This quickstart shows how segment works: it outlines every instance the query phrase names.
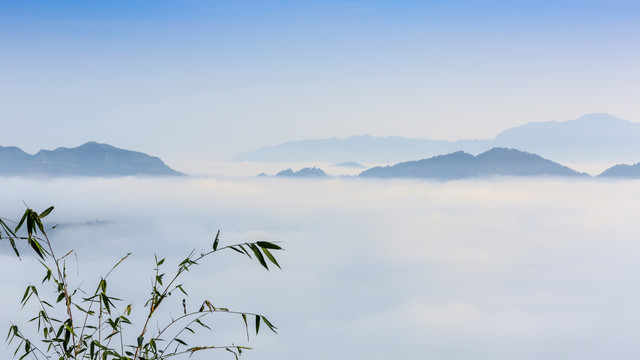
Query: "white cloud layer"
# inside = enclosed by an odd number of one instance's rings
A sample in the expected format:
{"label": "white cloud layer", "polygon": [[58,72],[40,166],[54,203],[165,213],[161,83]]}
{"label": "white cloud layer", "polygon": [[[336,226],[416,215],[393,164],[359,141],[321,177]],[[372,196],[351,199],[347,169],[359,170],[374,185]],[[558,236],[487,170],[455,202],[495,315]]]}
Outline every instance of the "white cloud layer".
{"label": "white cloud layer", "polygon": [[[193,307],[201,298],[209,298],[217,305],[265,313],[280,328],[279,335],[262,334],[247,344],[255,348],[244,359],[488,359],[631,359],[640,356],[636,338],[640,325],[640,249],[636,219],[640,209],[640,187],[637,181],[612,182],[499,179],[495,181],[465,181],[442,183],[414,181],[365,181],[358,179],[313,180],[260,178],[219,181],[208,179],[57,179],[45,181],[0,178],[0,216],[16,218],[23,209],[22,200],[37,210],[56,205],[51,221],[66,225],[50,232],[61,251],[76,249],[79,260],[79,279],[86,279],[86,286],[93,287],[94,273],[101,274],[128,252],[134,252],[112,279],[113,291],[126,298],[135,298],[134,308],[142,308],[152,274],[154,252],[167,258],[169,270],[193,248],[208,247],[217,229],[222,229],[223,243],[260,240],[281,241],[288,251],[279,254],[283,270],[268,272],[231,253],[204,263],[187,277]],[[33,259],[15,260],[7,243],[1,243],[0,326],[8,327],[10,321],[24,324],[31,313],[18,311],[20,298],[27,282],[40,283],[40,271]],[[212,343],[245,342],[241,321],[228,323],[216,318]],[[75,277],[75,259],[67,262]],[[106,223],[84,224],[97,219]]]}

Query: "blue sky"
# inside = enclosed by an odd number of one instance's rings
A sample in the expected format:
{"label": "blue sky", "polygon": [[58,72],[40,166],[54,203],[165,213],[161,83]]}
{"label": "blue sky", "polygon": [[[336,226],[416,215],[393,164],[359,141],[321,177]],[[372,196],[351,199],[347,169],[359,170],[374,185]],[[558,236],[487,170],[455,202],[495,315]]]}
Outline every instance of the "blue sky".
{"label": "blue sky", "polygon": [[506,128],[532,121],[569,120],[590,112],[604,112],[640,122],[636,99],[640,96],[639,5],[631,1],[566,1],[147,1],[25,1],[0,3],[0,103],[1,145],[18,145],[31,152],[41,148],[78,145],[92,139],[173,159],[202,158],[223,159],[258,146],[292,140],[360,134],[393,135],[440,139],[489,138]]}

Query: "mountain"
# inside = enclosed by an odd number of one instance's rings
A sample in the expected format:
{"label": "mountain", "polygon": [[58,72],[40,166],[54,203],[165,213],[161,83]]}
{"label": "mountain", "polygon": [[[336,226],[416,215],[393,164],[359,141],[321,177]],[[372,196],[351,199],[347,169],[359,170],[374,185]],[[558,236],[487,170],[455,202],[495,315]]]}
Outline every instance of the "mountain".
{"label": "mountain", "polygon": [[262,147],[253,151],[238,155],[236,160],[243,161],[270,162],[302,162],[317,161],[338,163],[350,159],[360,162],[393,162],[456,151],[461,149],[471,152],[479,152],[488,148],[489,140],[461,140],[452,142],[439,140],[415,139],[395,136],[387,137],[373,137],[368,135],[353,136],[346,139],[332,138],[328,139],[308,140],[289,142],[278,145]]}
{"label": "mountain", "polygon": [[278,172],[275,176],[286,177],[325,177],[328,175],[324,171],[318,168],[314,167],[310,168],[308,167],[294,172],[292,169],[288,169]]}
{"label": "mountain", "polygon": [[599,113],[586,115],[574,120],[560,122],[554,121],[531,123],[506,130],[497,135],[493,142],[493,146],[506,147],[513,147],[555,159],[559,161],[608,161],[631,162],[640,157],[640,123],[633,122],[621,119],[608,114]]}
{"label": "mountain", "polygon": [[633,165],[623,164],[619,164],[607,169],[597,177],[612,177],[635,178],[640,178],[640,163],[637,163]]}
{"label": "mountain", "polygon": [[567,167],[533,154],[513,149],[501,148],[494,148],[476,156],[460,151],[427,159],[399,163],[393,166],[377,167],[366,170],[358,176],[363,177],[394,178],[427,178],[445,180],[460,179],[474,177],[499,176],[565,176],[576,177],[589,175],[577,172]]}
{"label": "mountain", "polygon": [[159,176],[174,176],[183,174],[170,168],[160,159],[143,153],[116,148],[110,145],[93,142],[89,142],[75,148],[58,148],[54,150],[41,150],[33,156],[16,147],[0,147],[0,175],[18,176],[27,175],[66,176],[121,176],[136,175]]}
{"label": "mountain", "polygon": [[457,151],[463,151],[473,154],[478,154],[494,147],[515,148],[564,162],[597,162],[601,161],[622,162],[634,162],[640,155],[640,123],[625,120],[606,114],[589,114],[574,120],[560,122],[553,121],[529,123],[518,127],[508,129],[498,134],[494,139],[445,141],[391,136],[391,137],[354,136],[344,139],[335,138],[289,142],[278,145],[264,147],[239,155],[237,159],[243,161],[273,162],[320,161],[336,163],[347,160],[360,162],[391,163],[415,159],[419,159]]}

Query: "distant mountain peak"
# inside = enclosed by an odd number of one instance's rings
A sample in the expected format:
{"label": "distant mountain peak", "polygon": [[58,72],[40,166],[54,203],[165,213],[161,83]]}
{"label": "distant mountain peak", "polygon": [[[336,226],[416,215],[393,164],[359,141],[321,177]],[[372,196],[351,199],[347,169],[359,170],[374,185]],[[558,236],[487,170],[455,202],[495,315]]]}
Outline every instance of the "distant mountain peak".
{"label": "distant mountain peak", "polygon": [[607,123],[615,122],[619,122],[630,123],[631,121],[617,117],[607,113],[592,113],[583,115],[576,119],[567,121],[568,122],[574,121],[579,122],[609,122]]}
{"label": "distant mountain peak", "polygon": [[113,146],[108,144],[100,143],[93,141],[89,141],[79,146],[78,148],[92,148],[111,149],[117,149],[117,148]]}
{"label": "distant mountain peak", "polygon": [[21,176],[25,175],[62,176],[125,176],[134,175],[157,176],[174,176],[183,174],[168,167],[163,161],[158,158],[139,152],[116,148],[110,145],[91,141],[74,148],[59,147],[54,150],[40,150],[34,155],[30,155],[15,147],[0,147],[0,175]]}
{"label": "distant mountain peak", "polygon": [[607,169],[601,173],[598,177],[619,178],[640,178],[640,163],[636,163],[632,165],[625,164],[621,164],[615,165]]}
{"label": "distant mountain peak", "polygon": [[277,172],[276,176],[285,177],[326,177],[327,175],[322,169],[315,167],[307,167],[294,172],[291,168]]}
{"label": "distant mountain peak", "polygon": [[403,178],[425,178],[445,180],[460,179],[475,177],[498,176],[589,176],[577,172],[565,166],[543,158],[537,155],[514,149],[496,147],[476,156],[460,151],[421,160],[398,163],[392,166],[378,167],[366,170],[359,175],[360,177]]}

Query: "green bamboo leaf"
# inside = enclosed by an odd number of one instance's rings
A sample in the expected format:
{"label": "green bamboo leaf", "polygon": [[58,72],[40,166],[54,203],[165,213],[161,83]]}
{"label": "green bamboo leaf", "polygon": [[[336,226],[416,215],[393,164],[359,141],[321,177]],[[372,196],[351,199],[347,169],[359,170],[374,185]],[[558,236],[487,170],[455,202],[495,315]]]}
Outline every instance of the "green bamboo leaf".
{"label": "green bamboo leaf", "polygon": [[227,247],[239,253],[244,255],[245,253],[234,246],[231,246]]}
{"label": "green bamboo leaf", "polygon": [[195,321],[197,323],[201,326],[205,328],[210,330],[211,328],[205,324],[200,320],[196,318]]}
{"label": "green bamboo leaf", "polygon": [[256,336],[259,332],[260,324],[261,320],[261,316],[260,315],[256,315],[255,318],[255,326]]}
{"label": "green bamboo leaf", "polygon": [[50,207],[43,211],[39,216],[40,220],[41,219],[47,216],[54,208],[54,206],[50,206]]}
{"label": "green bamboo leaf", "polygon": [[281,269],[280,265],[278,263],[275,258],[267,248],[263,247],[262,250],[263,252],[269,260],[279,268]]}
{"label": "green bamboo leaf", "polygon": [[27,287],[21,301],[22,304],[24,304],[28,298],[31,287],[32,286],[27,286]]}
{"label": "green bamboo leaf", "polygon": [[75,334],[73,329],[69,326],[70,320],[69,320],[64,323],[64,326],[66,330],[67,331],[71,334]]}
{"label": "green bamboo leaf", "polygon": [[218,230],[218,231],[215,238],[213,245],[213,250],[216,251],[218,247],[219,241],[220,230]]}
{"label": "green bamboo leaf", "polygon": [[9,241],[17,257],[20,257],[20,255],[17,249],[14,238],[10,237],[9,236]]}
{"label": "green bamboo leaf", "polygon": [[[243,253],[250,258],[251,258],[251,255],[250,254],[243,245],[238,245],[238,246]],[[249,245],[247,244],[245,243],[245,245]]]}
{"label": "green bamboo leaf", "polygon": [[277,334],[277,330],[276,332],[277,327],[274,326],[266,317],[262,316],[261,316],[264,323],[268,326],[271,331]]}
{"label": "green bamboo leaf", "polygon": [[247,336],[247,340],[249,340],[249,333],[248,326],[247,317],[245,313],[242,313],[241,315],[245,325],[246,334]]}
{"label": "green bamboo leaf", "polygon": [[0,225],[5,231],[8,237],[17,237],[13,230],[0,218]]}
{"label": "green bamboo leaf", "polygon": [[182,284],[178,285],[175,287],[180,290],[184,295],[188,296],[187,292],[183,289]]}
{"label": "green bamboo leaf", "polygon": [[18,329],[17,325],[11,325],[8,332],[6,339],[6,341],[10,341],[9,338],[13,339],[18,333]]}
{"label": "green bamboo leaf", "polygon": [[254,244],[248,244],[249,248],[251,249],[262,266],[266,268],[265,269],[269,270],[268,266],[259,248]]}
{"label": "green bamboo leaf", "polygon": [[45,234],[44,228],[42,223],[40,219],[38,218],[37,217],[36,221],[34,221],[38,228],[40,229],[41,233]]}
{"label": "green bamboo leaf", "polygon": [[[6,225],[2,219],[0,219],[0,226],[5,232],[11,245],[13,250],[18,258],[20,257],[15,241],[15,237],[16,237],[15,233]],[[0,239],[2,239],[2,232],[0,232]]]}
{"label": "green bamboo leaf", "polygon": [[16,227],[14,231],[15,232],[17,232],[22,226],[28,215],[28,213],[30,209],[27,209],[23,215],[20,221]]}
{"label": "green bamboo leaf", "polygon": [[225,349],[233,354],[234,354],[236,360],[238,360],[238,355],[234,351],[227,347],[226,349],[225,347]]}
{"label": "green bamboo leaf", "polygon": [[46,280],[47,281],[51,280],[52,275],[52,271],[49,269],[48,269],[45,276],[42,281],[43,284]]}
{"label": "green bamboo leaf", "polygon": [[33,211],[30,209],[28,209],[29,213],[28,211],[26,222],[27,227],[28,237],[31,237],[34,230],[33,222],[34,223],[33,218],[34,220]]}
{"label": "green bamboo leaf", "polygon": [[110,302],[106,294],[102,293],[100,296],[100,297],[102,301],[103,306],[104,306],[108,313],[110,313]]}
{"label": "green bamboo leaf", "polygon": [[29,237],[27,241],[28,243],[40,258],[44,259],[44,255],[45,251],[35,237]]}
{"label": "green bamboo leaf", "polygon": [[255,243],[262,248],[266,248],[276,250],[281,250],[283,249],[279,246],[273,243],[264,241],[259,241]]}

